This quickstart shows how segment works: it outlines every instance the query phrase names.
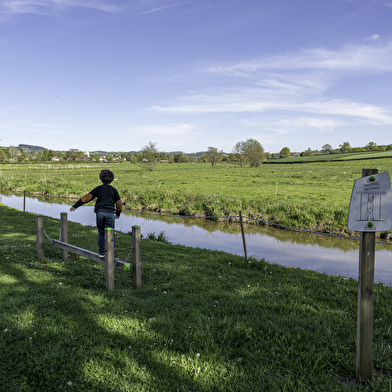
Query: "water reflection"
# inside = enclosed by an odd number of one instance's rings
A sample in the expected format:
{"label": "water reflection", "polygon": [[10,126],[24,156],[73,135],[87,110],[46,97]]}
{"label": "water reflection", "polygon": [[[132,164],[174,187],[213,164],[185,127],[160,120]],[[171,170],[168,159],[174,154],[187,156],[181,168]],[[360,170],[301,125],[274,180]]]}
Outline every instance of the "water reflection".
{"label": "water reflection", "polygon": [[[358,277],[358,253],[359,241],[318,234],[278,229],[273,227],[256,225],[247,225],[245,230],[248,255],[258,258],[263,258],[273,263],[318,271],[327,273],[352,277]],[[116,229],[126,233],[132,230],[132,225],[140,225],[143,236],[153,231],[157,233],[165,231],[171,243],[217,250],[223,250],[230,253],[243,255],[243,246],[239,225],[226,222],[216,222],[204,219],[195,219],[134,213],[125,211],[116,222]],[[59,200],[55,202],[28,197],[26,201],[26,211],[59,219],[61,212],[68,212],[68,220],[86,225],[95,226],[95,216],[92,205],[85,205],[73,213],[69,212],[70,203]],[[376,244],[376,256],[375,281],[392,284],[392,246]],[[0,195],[0,203],[23,211],[23,196],[11,195]]]}

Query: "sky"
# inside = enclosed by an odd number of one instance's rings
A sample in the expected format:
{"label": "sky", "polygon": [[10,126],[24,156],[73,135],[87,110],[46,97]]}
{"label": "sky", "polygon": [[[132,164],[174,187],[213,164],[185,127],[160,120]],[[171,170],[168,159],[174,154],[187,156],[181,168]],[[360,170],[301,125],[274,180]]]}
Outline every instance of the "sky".
{"label": "sky", "polygon": [[236,143],[250,138],[258,140],[267,152],[276,153],[286,146],[293,152],[319,149],[327,143],[336,148],[345,141],[353,147],[364,146],[372,141],[380,145],[392,143],[392,0],[88,0],[0,0],[0,146],[31,144],[54,150],[111,151],[138,151],[151,141],[162,151],[200,152],[212,146],[229,154]]}

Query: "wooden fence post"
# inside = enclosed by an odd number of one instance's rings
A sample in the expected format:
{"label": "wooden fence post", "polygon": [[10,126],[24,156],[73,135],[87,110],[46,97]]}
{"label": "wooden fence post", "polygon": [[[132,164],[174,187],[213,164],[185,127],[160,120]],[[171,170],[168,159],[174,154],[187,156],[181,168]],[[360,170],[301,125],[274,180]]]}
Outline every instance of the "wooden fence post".
{"label": "wooden fence post", "polygon": [[[372,353],[373,335],[373,303],[374,281],[375,245],[375,232],[360,232],[360,239],[359,265],[358,284],[358,302],[357,325],[357,348],[356,377],[357,381],[361,382],[372,379],[372,361],[373,357]],[[378,169],[362,169],[362,177],[378,173]]]}
{"label": "wooden fence post", "polygon": [[[66,212],[62,212],[61,215],[61,219],[60,236],[60,240],[61,242],[68,243],[68,233],[67,214]],[[68,256],[68,251],[64,249],[61,249],[61,256],[63,260],[67,260]]]}
{"label": "wooden fence post", "polygon": [[43,219],[43,215],[37,215],[36,218],[36,230],[37,250],[37,257],[40,261],[44,259],[44,240]]}
{"label": "wooden fence post", "polygon": [[248,262],[248,259],[247,250],[245,236],[243,222],[242,211],[239,211],[240,217],[241,230],[242,234],[243,244],[245,257],[245,261]]}
{"label": "wooden fence post", "polygon": [[105,283],[107,291],[114,291],[114,228],[105,228]]}
{"label": "wooden fence post", "polygon": [[140,226],[132,226],[132,256],[133,278],[133,289],[140,289],[142,286],[141,263],[141,230]]}

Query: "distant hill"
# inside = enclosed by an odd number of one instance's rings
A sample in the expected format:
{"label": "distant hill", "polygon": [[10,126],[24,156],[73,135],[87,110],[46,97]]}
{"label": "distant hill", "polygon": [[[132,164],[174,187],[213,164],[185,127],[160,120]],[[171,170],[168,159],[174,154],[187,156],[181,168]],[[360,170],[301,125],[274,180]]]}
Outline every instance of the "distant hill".
{"label": "distant hill", "polygon": [[[22,149],[24,152],[31,153],[37,153],[42,151],[46,149],[46,147],[32,145],[26,144],[19,144],[18,147]],[[194,157],[194,158],[203,156],[206,152],[207,151],[203,151],[192,153],[186,153],[182,151],[171,151],[164,154],[169,154],[173,156],[178,154],[182,154],[184,156],[190,157]],[[113,151],[111,152],[99,150],[95,150],[97,151],[90,151],[90,154],[109,155],[107,154],[116,155],[120,153],[120,151],[116,152]],[[141,151],[122,151],[127,153],[136,154],[140,152]],[[60,151],[64,153],[67,151]],[[229,155],[226,152],[225,155]],[[3,148],[7,148],[5,147],[0,147]]]}
{"label": "distant hill", "polygon": [[203,152],[190,153],[186,153],[185,155],[191,157],[200,157],[204,155],[205,153],[205,151],[201,151]]}
{"label": "distant hill", "polygon": [[182,154],[183,156],[194,157],[200,157],[205,154],[205,151],[193,153],[185,153],[182,151],[172,151],[167,153],[167,154],[172,155]]}
{"label": "distant hill", "polygon": [[17,146],[23,150],[23,151],[34,152],[39,152],[45,150],[45,148],[40,146],[29,145],[25,144],[20,144]]}

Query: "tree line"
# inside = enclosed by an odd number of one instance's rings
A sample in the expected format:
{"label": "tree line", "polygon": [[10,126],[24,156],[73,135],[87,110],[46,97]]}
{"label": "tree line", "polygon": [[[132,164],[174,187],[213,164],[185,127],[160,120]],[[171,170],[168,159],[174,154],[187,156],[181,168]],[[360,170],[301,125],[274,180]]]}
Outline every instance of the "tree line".
{"label": "tree line", "polygon": [[65,161],[77,162],[82,161],[97,162],[101,161],[106,162],[117,162],[142,163],[151,171],[158,162],[167,163],[208,162],[213,166],[221,162],[225,162],[237,164],[241,167],[248,165],[251,167],[258,167],[267,159],[289,158],[293,156],[306,156],[322,154],[328,154],[392,150],[392,144],[386,145],[378,145],[374,142],[370,142],[364,147],[351,147],[350,142],[343,142],[337,149],[333,149],[331,145],[327,143],[322,146],[320,150],[312,150],[310,147],[300,153],[290,151],[289,147],[283,147],[279,153],[272,153],[266,152],[261,144],[255,139],[250,138],[244,141],[237,142],[230,153],[225,153],[221,150],[215,147],[208,147],[206,151],[199,156],[192,156],[186,155],[180,152],[171,154],[166,153],[158,150],[157,143],[150,142],[141,148],[138,152],[98,153],[86,153],[77,149],[71,149],[65,152],[46,149],[36,152],[28,152],[19,147],[11,146],[7,148],[0,148],[0,162],[31,162],[38,161],[42,162]]}

